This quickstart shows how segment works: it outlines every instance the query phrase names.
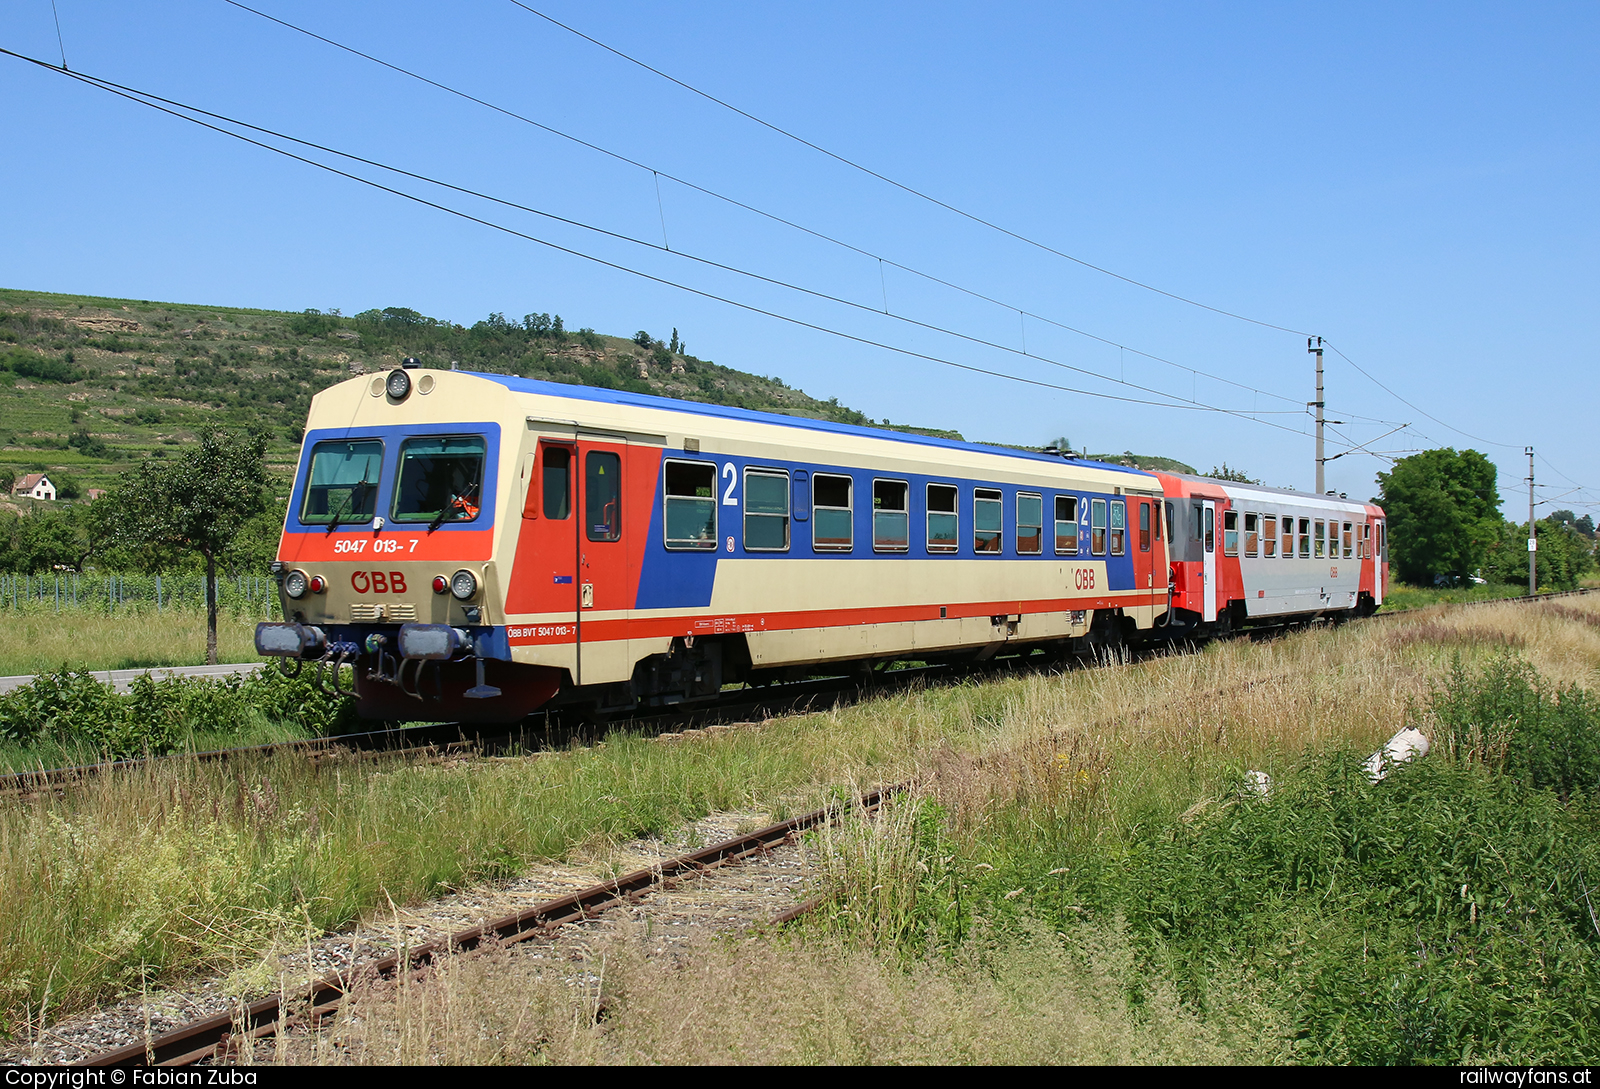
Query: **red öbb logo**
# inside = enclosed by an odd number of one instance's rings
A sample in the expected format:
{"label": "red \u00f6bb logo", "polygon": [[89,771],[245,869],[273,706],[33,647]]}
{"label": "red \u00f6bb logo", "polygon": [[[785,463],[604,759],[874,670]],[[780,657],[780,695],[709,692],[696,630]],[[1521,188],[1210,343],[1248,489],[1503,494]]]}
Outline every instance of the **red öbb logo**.
{"label": "red \u00f6bb logo", "polygon": [[359,594],[374,593],[397,593],[402,594],[407,592],[407,585],[403,572],[395,571],[390,572],[357,570],[351,574],[351,586]]}

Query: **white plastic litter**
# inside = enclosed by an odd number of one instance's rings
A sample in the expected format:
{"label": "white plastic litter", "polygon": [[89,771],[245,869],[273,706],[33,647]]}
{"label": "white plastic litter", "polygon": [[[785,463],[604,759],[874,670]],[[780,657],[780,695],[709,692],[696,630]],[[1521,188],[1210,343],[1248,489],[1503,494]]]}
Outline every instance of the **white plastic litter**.
{"label": "white plastic litter", "polygon": [[1271,777],[1267,773],[1257,770],[1252,770],[1247,772],[1244,778],[1244,788],[1246,792],[1265,798],[1270,796],[1272,785]]}
{"label": "white plastic litter", "polygon": [[1415,728],[1405,728],[1394,735],[1379,752],[1373,754],[1363,765],[1369,780],[1375,783],[1383,779],[1393,767],[1426,755],[1430,747],[1428,738]]}

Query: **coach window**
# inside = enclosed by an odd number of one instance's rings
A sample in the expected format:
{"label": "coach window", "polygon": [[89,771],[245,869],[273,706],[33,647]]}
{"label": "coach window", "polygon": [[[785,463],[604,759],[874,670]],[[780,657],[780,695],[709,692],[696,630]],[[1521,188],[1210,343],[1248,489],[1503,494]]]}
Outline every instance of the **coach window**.
{"label": "coach window", "polygon": [[1259,550],[1260,528],[1260,515],[1248,512],[1244,514],[1245,552],[1246,557],[1257,557]]}
{"label": "coach window", "polygon": [[1191,540],[1197,542],[1202,541],[1202,505],[1199,501],[1191,505]]}
{"label": "coach window", "polygon": [[747,468],[745,472],[744,523],[744,547],[746,551],[784,551],[789,548],[790,484],[788,472],[782,470]]}
{"label": "coach window", "polygon": [[1314,557],[1320,559],[1325,557],[1324,545],[1325,525],[1323,521],[1319,520],[1314,523]]}
{"label": "coach window", "polygon": [[1101,556],[1106,554],[1107,501],[1103,499],[1091,499],[1091,554]]}
{"label": "coach window", "polygon": [[1239,538],[1238,511],[1229,510],[1224,512],[1223,519],[1223,554],[1230,557],[1238,555]]}
{"label": "coach window", "polygon": [[1262,533],[1262,558],[1272,558],[1276,556],[1276,543],[1278,521],[1276,516],[1268,515],[1264,517],[1264,525]]}
{"label": "coach window", "polygon": [[614,542],[621,538],[621,478],[619,454],[603,451],[589,451],[585,463],[585,521],[588,539],[597,542]]}
{"label": "coach window", "polygon": [[1125,554],[1126,520],[1126,506],[1124,500],[1113,500],[1110,504],[1110,554],[1118,556]]}
{"label": "coach window", "polygon": [[1140,516],[1139,537],[1140,551],[1149,552],[1151,543],[1151,504],[1147,501],[1140,501]]}
{"label": "coach window", "polygon": [[1282,558],[1293,558],[1295,553],[1294,540],[1294,518],[1286,516],[1282,518],[1282,547],[1281,554]]}
{"label": "coach window", "polygon": [[480,492],[487,442],[480,436],[434,437],[408,439],[401,447],[399,475],[393,502],[393,519],[398,522],[422,522],[434,527],[445,522],[469,521],[476,518],[482,503]]}
{"label": "coach window", "polygon": [[1165,511],[1165,521],[1168,540],[1175,545],[1176,541],[1175,532],[1176,506],[1171,500],[1167,500],[1162,503]]}
{"label": "coach window", "polygon": [[1302,518],[1298,520],[1299,536],[1299,558],[1311,558],[1311,523],[1309,519]]}
{"label": "coach window", "polygon": [[382,468],[383,444],[378,441],[337,441],[316,444],[313,450],[300,520],[303,524],[362,523],[371,521],[376,509],[377,488]]}
{"label": "coach window", "polygon": [[664,542],[667,549],[714,550],[717,543],[715,486],[716,482],[716,466],[710,463],[666,461],[664,469]]}
{"label": "coach window", "polygon": [[1343,558],[1352,558],[1353,544],[1352,523],[1346,522],[1343,524],[1342,555]]}
{"label": "coach window", "polygon": [[998,554],[1002,552],[1003,512],[1002,493],[998,489],[974,489],[974,552],[981,554]]}
{"label": "coach window", "polygon": [[1060,554],[1072,555],[1078,552],[1078,499],[1074,496],[1056,496],[1054,501],[1055,541],[1055,553]]}
{"label": "coach window", "polygon": [[847,476],[816,473],[813,478],[813,546],[816,550],[831,551],[850,551],[853,546],[853,479]]}
{"label": "coach window", "polygon": [[1359,554],[1359,558],[1364,559],[1370,558],[1371,549],[1370,547],[1371,525],[1365,523],[1361,525],[1361,535],[1358,544]]}
{"label": "coach window", "polygon": [[957,505],[958,490],[955,486],[930,483],[927,487],[927,548],[929,552],[951,553],[959,550],[959,531]]}
{"label": "coach window", "polygon": [[906,481],[883,480],[873,480],[873,547],[876,552],[906,552],[909,547],[909,485]]}
{"label": "coach window", "polygon": [[1016,550],[1018,554],[1037,555],[1042,553],[1043,533],[1043,502],[1041,494],[1018,493],[1016,497]]}

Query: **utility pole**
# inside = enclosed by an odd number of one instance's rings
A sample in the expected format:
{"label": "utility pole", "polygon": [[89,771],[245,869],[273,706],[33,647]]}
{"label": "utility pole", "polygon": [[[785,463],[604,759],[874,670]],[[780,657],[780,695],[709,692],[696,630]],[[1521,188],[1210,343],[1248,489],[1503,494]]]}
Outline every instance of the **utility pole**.
{"label": "utility pole", "polygon": [[1307,404],[1316,409],[1315,490],[1319,496],[1325,494],[1324,420],[1323,355],[1322,337],[1308,338],[1308,352],[1316,356],[1316,400]]}
{"label": "utility pole", "polygon": [[1527,478],[1529,499],[1529,513],[1527,546],[1528,552],[1528,561],[1529,597],[1536,595],[1536,563],[1537,541],[1534,516],[1535,511],[1534,488],[1534,448],[1530,446],[1525,449],[1529,462],[1529,474]]}

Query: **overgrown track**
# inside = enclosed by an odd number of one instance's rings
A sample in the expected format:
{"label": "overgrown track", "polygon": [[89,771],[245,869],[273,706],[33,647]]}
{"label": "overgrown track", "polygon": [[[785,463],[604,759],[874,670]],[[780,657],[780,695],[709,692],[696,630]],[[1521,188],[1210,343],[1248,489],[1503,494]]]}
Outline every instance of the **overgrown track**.
{"label": "overgrown track", "polygon": [[[46,793],[58,793],[98,775],[141,766],[156,760],[217,760],[253,754],[303,751],[315,758],[357,751],[374,755],[455,754],[467,749],[517,744],[549,747],[591,734],[596,726],[568,710],[553,712],[537,727],[531,719],[521,725],[472,727],[456,723],[438,723],[246,747],[0,775],[0,799],[26,799]],[[725,692],[715,700],[694,706],[636,713],[600,725],[623,724],[642,730],[681,729],[699,724],[756,718],[837,705],[923,683],[1054,666],[1061,661],[1055,656],[1037,653],[995,658],[981,665],[957,663],[879,671],[863,676],[828,677]],[[1507,604],[1529,604],[1600,592],[1587,588],[1534,596],[1436,604],[1374,614],[1369,620],[1411,615],[1434,609],[1452,609]],[[1269,639],[1306,626],[1304,621],[1242,629],[1234,637]],[[1189,640],[1183,645],[1197,645],[1205,640]]]}
{"label": "overgrown track", "polygon": [[[95,1067],[141,1065],[184,1066],[235,1055],[242,1040],[269,1038],[288,1024],[316,1026],[339,1006],[353,984],[396,979],[403,975],[422,972],[442,958],[488,945],[503,946],[550,934],[565,924],[582,921],[621,903],[636,903],[652,892],[669,888],[683,879],[763,853],[791,840],[804,830],[834,820],[846,810],[843,806],[820,809],[540,904],[526,910],[361,966],[348,977],[321,977],[293,995],[281,995],[245,1005],[234,1012],[197,1021],[147,1041],[93,1056],[75,1065]],[[870,813],[905,785],[901,784],[867,792],[850,810]],[[813,899],[781,914],[773,922],[787,922],[818,904]]]}

